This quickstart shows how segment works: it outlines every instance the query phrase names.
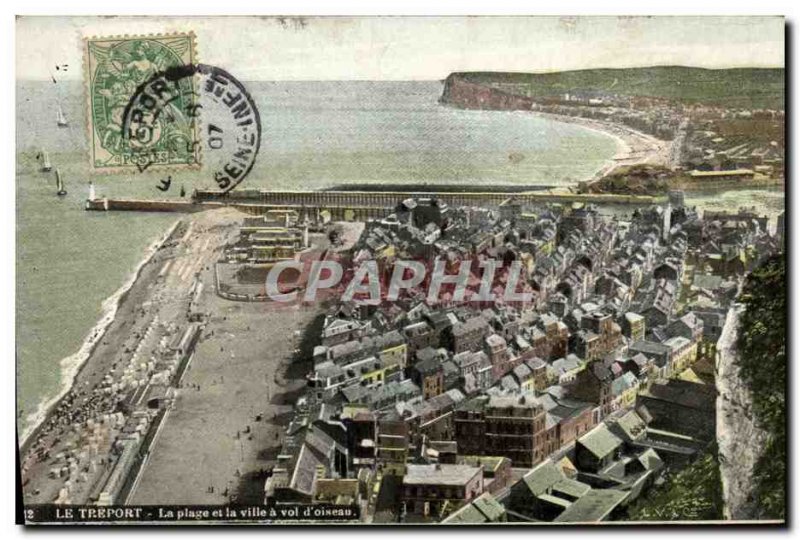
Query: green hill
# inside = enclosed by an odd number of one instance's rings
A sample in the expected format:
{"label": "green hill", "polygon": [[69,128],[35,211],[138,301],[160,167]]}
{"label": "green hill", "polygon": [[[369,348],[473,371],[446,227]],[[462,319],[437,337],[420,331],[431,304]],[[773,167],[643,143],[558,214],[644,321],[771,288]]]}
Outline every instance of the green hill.
{"label": "green hill", "polygon": [[696,103],[704,103],[733,108],[761,108],[784,109],[785,71],[781,68],[757,68],[709,69],[673,66],[617,69],[597,69],[544,73],[467,72],[452,74],[474,83],[493,85],[499,83],[526,84],[525,94],[535,97],[558,96],[571,91],[600,91],[624,95],[658,97]]}

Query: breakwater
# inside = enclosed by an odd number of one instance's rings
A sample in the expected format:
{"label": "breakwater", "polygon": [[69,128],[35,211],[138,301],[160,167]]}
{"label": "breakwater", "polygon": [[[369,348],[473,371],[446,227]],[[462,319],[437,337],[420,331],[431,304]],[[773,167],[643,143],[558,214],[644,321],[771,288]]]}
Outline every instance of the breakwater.
{"label": "breakwater", "polygon": [[228,206],[255,215],[274,209],[293,209],[305,212],[320,212],[327,211],[332,219],[359,220],[381,217],[394,210],[398,203],[409,198],[433,198],[453,206],[471,206],[496,207],[513,202],[519,204],[558,203],[564,204],[581,203],[645,206],[659,202],[658,198],[650,196],[537,191],[521,192],[502,192],[378,191],[290,191],[238,190],[227,193],[211,190],[199,190],[194,192],[191,201],[166,201],[135,199],[95,199],[86,202],[86,209],[94,211],[192,212]]}
{"label": "breakwater", "polygon": [[543,191],[514,192],[480,191],[449,192],[437,191],[293,191],[237,190],[226,194],[211,190],[197,190],[193,196],[193,200],[199,203],[212,203],[227,202],[227,204],[296,205],[312,207],[341,206],[367,208],[393,208],[400,202],[409,198],[434,198],[452,206],[499,206],[512,201],[521,204],[550,203],[569,203],[576,202],[600,204],[619,204],[648,205],[658,201],[653,196],[595,194]]}
{"label": "breakwater", "polygon": [[178,212],[187,213],[205,210],[212,206],[224,206],[223,204],[209,205],[200,205],[192,201],[153,200],[141,199],[115,199],[103,198],[101,199],[91,199],[86,201],[85,209],[97,211],[138,211],[161,212]]}

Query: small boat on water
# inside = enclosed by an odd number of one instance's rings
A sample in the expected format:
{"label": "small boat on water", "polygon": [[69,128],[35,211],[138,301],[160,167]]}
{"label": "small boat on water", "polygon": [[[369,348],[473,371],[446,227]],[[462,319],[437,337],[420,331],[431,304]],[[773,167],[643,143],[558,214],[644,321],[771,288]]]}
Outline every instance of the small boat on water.
{"label": "small boat on water", "polygon": [[59,103],[58,107],[57,118],[57,125],[60,127],[66,127],[69,125],[67,120],[63,112],[61,105]]}
{"label": "small boat on water", "polygon": [[60,197],[66,196],[67,192],[61,178],[59,170],[55,168],[56,183],[57,191],[57,195]]}
{"label": "small boat on water", "polygon": [[49,155],[46,150],[43,150],[41,154],[42,163],[42,167],[41,171],[48,172],[53,169],[52,168],[51,161],[50,163]]}

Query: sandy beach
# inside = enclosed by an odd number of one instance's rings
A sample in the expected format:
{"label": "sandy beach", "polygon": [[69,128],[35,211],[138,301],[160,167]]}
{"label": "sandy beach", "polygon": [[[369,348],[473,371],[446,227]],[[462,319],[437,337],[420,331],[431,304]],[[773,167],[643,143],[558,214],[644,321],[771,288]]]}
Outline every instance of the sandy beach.
{"label": "sandy beach", "polygon": [[[65,486],[70,503],[85,503],[96,491],[105,471],[113,460],[108,458],[111,446],[120,427],[107,420],[117,409],[117,402],[121,395],[115,386],[132,364],[151,357],[175,329],[186,326],[187,309],[196,274],[212,263],[222,246],[231,239],[241,214],[231,209],[222,209],[187,216],[174,225],[153,252],[147,254],[135,273],[135,278],[127,289],[123,288],[112,316],[107,315],[96,327],[100,331],[92,334],[91,351],[76,372],[70,388],[50,407],[36,428],[30,431],[21,451],[24,500],[27,504],[52,502],[64,494]],[[53,477],[53,469],[69,470],[69,479],[80,478],[72,483],[61,475]],[[65,461],[65,455],[73,456]]]}
{"label": "sandy beach", "polygon": [[659,165],[669,167],[673,166],[674,154],[673,141],[665,141],[621,124],[608,121],[566,115],[562,115],[538,111],[533,111],[534,114],[561,122],[579,125],[587,129],[604,134],[611,137],[616,141],[618,150],[612,159],[607,161],[603,166],[586,180],[590,181],[599,179],[608,174],[618,167],[639,164]]}
{"label": "sandy beach", "polygon": [[20,436],[20,444],[23,452],[27,449],[31,435],[37,433],[42,423],[46,420],[48,415],[73,386],[75,378],[91,355],[97,345],[104,336],[109,327],[115,320],[118,309],[139,277],[142,270],[161,246],[172,236],[181,221],[177,219],[163,236],[154,242],[147,250],[144,257],[125,283],[110,297],[103,302],[104,315],[90,331],[78,352],[61,360],[60,364],[62,371],[60,392],[49,399],[41,402],[36,411],[29,415],[27,426]]}

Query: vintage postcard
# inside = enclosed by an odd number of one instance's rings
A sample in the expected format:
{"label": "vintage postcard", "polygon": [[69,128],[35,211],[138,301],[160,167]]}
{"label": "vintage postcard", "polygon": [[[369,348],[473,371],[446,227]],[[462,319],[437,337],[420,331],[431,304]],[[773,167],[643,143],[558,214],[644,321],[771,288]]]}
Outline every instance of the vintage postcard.
{"label": "vintage postcard", "polygon": [[787,519],[785,97],[785,18],[745,16],[679,17],[310,17],[20,16],[16,20],[16,401],[21,521],[28,525],[400,525],[741,524],[784,525]]}

